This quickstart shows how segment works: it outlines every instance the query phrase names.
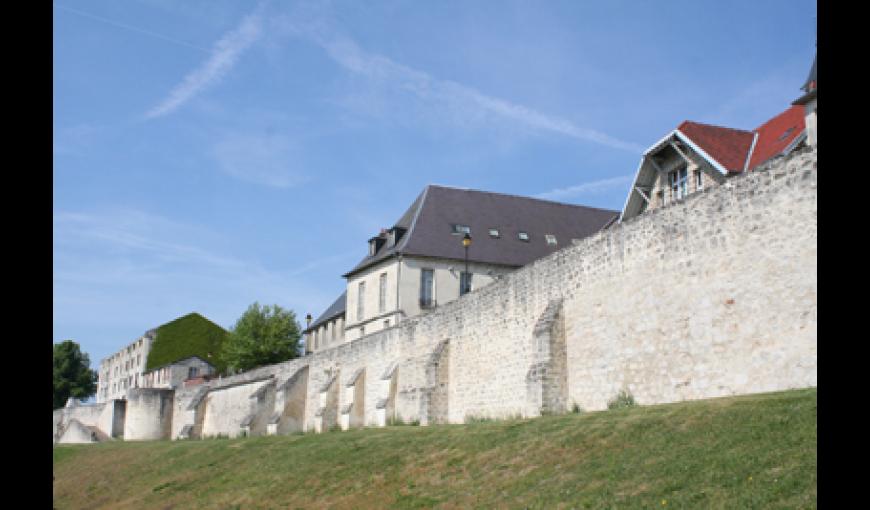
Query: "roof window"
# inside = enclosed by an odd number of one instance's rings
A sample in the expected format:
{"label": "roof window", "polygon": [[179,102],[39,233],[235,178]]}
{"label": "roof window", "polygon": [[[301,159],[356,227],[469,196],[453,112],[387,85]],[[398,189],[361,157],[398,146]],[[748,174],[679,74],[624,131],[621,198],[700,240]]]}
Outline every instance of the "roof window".
{"label": "roof window", "polygon": [[488,231],[490,237],[495,238],[500,238],[500,233],[498,229],[496,228],[490,228]]}
{"label": "roof window", "polygon": [[522,241],[528,242],[529,240],[529,236],[527,232],[521,231],[518,234],[518,239]]}
{"label": "roof window", "polygon": [[550,234],[546,234],[545,237],[546,241],[548,245],[555,245],[557,244],[557,240],[555,236],[555,235]]}
{"label": "roof window", "polygon": [[794,127],[790,127],[776,140],[781,141],[791,134],[794,130],[795,129]]}
{"label": "roof window", "polygon": [[467,233],[470,234],[471,230],[469,226],[460,224],[453,224],[452,227],[452,233],[455,234],[463,234]]}

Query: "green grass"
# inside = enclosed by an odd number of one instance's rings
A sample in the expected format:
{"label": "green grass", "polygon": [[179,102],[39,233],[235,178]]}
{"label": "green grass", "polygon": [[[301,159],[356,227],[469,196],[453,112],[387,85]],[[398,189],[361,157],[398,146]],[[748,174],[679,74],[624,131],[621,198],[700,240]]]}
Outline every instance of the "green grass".
{"label": "green grass", "polygon": [[[229,332],[195,312],[174,320],[157,328],[157,338],[150,350],[146,365],[146,371],[192,356],[198,356],[214,365],[219,373],[225,373],[226,365],[222,357],[222,348]],[[207,353],[213,353],[210,358]]]}
{"label": "green grass", "polygon": [[58,446],[54,450],[54,507],[59,508],[244,508],[753,508],[816,508],[817,391],[809,389],[776,393],[508,421],[422,427],[399,426],[320,434],[300,434],[227,440],[171,441]]}

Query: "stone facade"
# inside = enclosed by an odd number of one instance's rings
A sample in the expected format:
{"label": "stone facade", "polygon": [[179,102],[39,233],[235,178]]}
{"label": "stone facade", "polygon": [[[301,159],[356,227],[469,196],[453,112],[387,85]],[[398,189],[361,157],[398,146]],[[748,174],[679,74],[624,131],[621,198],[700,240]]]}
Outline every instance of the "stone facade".
{"label": "stone facade", "polygon": [[96,402],[101,403],[116,399],[123,398],[128,388],[135,388],[143,386],[143,378],[150,348],[156,337],[156,330],[151,330],[137,340],[110,356],[103,359],[100,364],[98,374],[98,384],[96,396]]}
{"label": "stone facade", "polygon": [[184,381],[189,379],[206,376],[212,376],[215,372],[215,367],[206,361],[196,356],[186,358],[165,366],[156,368],[143,374],[141,387],[156,388],[173,389],[182,385]]}
{"label": "stone facade", "polygon": [[173,392],[172,423],[164,438],[193,438],[219,434],[238,435],[383,425],[394,419],[432,423],[461,423],[471,417],[503,418],[565,411],[576,405],[588,410],[601,410],[621,390],[629,390],[640,405],[817,386],[817,175],[815,150],[802,150],[680,201],[625,221],[525,266],[432,311],[297,359]]}
{"label": "stone facade", "polygon": [[[460,274],[465,271],[465,261],[422,257],[403,256],[388,259],[348,278],[347,293],[347,305],[344,341],[350,341],[365,335],[383,330],[399,323],[406,318],[429,312],[460,297]],[[468,268],[472,276],[472,290],[482,288],[504,274],[513,271],[515,267],[469,262]],[[421,301],[421,272],[424,268],[431,270],[433,277],[431,304],[426,307]],[[384,293],[381,290],[381,281],[385,283]],[[361,300],[360,289],[365,289]]]}

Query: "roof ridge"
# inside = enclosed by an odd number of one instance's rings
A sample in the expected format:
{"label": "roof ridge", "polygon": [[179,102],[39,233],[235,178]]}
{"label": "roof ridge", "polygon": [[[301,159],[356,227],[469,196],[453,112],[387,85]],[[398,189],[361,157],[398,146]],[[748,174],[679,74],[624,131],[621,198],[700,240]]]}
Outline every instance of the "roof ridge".
{"label": "roof ridge", "polygon": [[718,125],[700,122],[695,121],[685,120],[676,128],[679,129],[683,126],[687,124],[694,124],[699,126],[710,127],[718,129],[722,129],[739,132],[747,134],[753,134],[755,130],[748,130]]}
{"label": "roof ridge", "polygon": [[567,203],[530,196],[521,195],[510,193],[499,192],[475,189],[471,188],[461,188],[449,186],[435,185],[431,184],[426,187],[439,187],[447,189],[453,189],[461,191],[467,191],[485,194],[502,196],[506,197],[523,199],[543,202],[555,205],[597,210],[609,212],[617,212],[619,211],[608,209],[584,205]]}

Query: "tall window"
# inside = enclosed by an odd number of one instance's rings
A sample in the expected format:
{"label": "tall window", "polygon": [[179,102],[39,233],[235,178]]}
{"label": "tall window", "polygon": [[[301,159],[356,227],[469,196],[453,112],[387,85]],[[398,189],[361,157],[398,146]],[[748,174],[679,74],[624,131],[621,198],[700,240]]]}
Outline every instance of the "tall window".
{"label": "tall window", "polygon": [[460,272],[460,295],[463,295],[471,291],[472,273]]}
{"label": "tall window", "polygon": [[694,171],[695,180],[695,184],[696,190],[703,190],[702,172],[699,168]]}
{"label": "tall window", "polygon": [[359,321],[363,320],[364,316],[364,306],[365,286],[365,282],[360,282],[358,286],[358,297],[357,316],[357,320]]}
{"label": "tall window", "polygon": [[387,273],[380,274],[379,283],[379,313],[384,313],[386,308],[387,282]]}
{"label": "tall window", "polygon": [[188,379],[192,379],[198,376],[198,368],[196,367],[189,367]]}
{"label": "tall window", "polygon": [[430,307],[433,305],[434,275],[434,271],[431,269],[422,269],[421,272],[420,301],[420,306],[424,308]]}
{"label": "tall window", "polygon": [[668,182],[671,192],[671,200],[678,200],[686,197],[688,193],[687,184],[687,167],[683,167],[668,173]]}

